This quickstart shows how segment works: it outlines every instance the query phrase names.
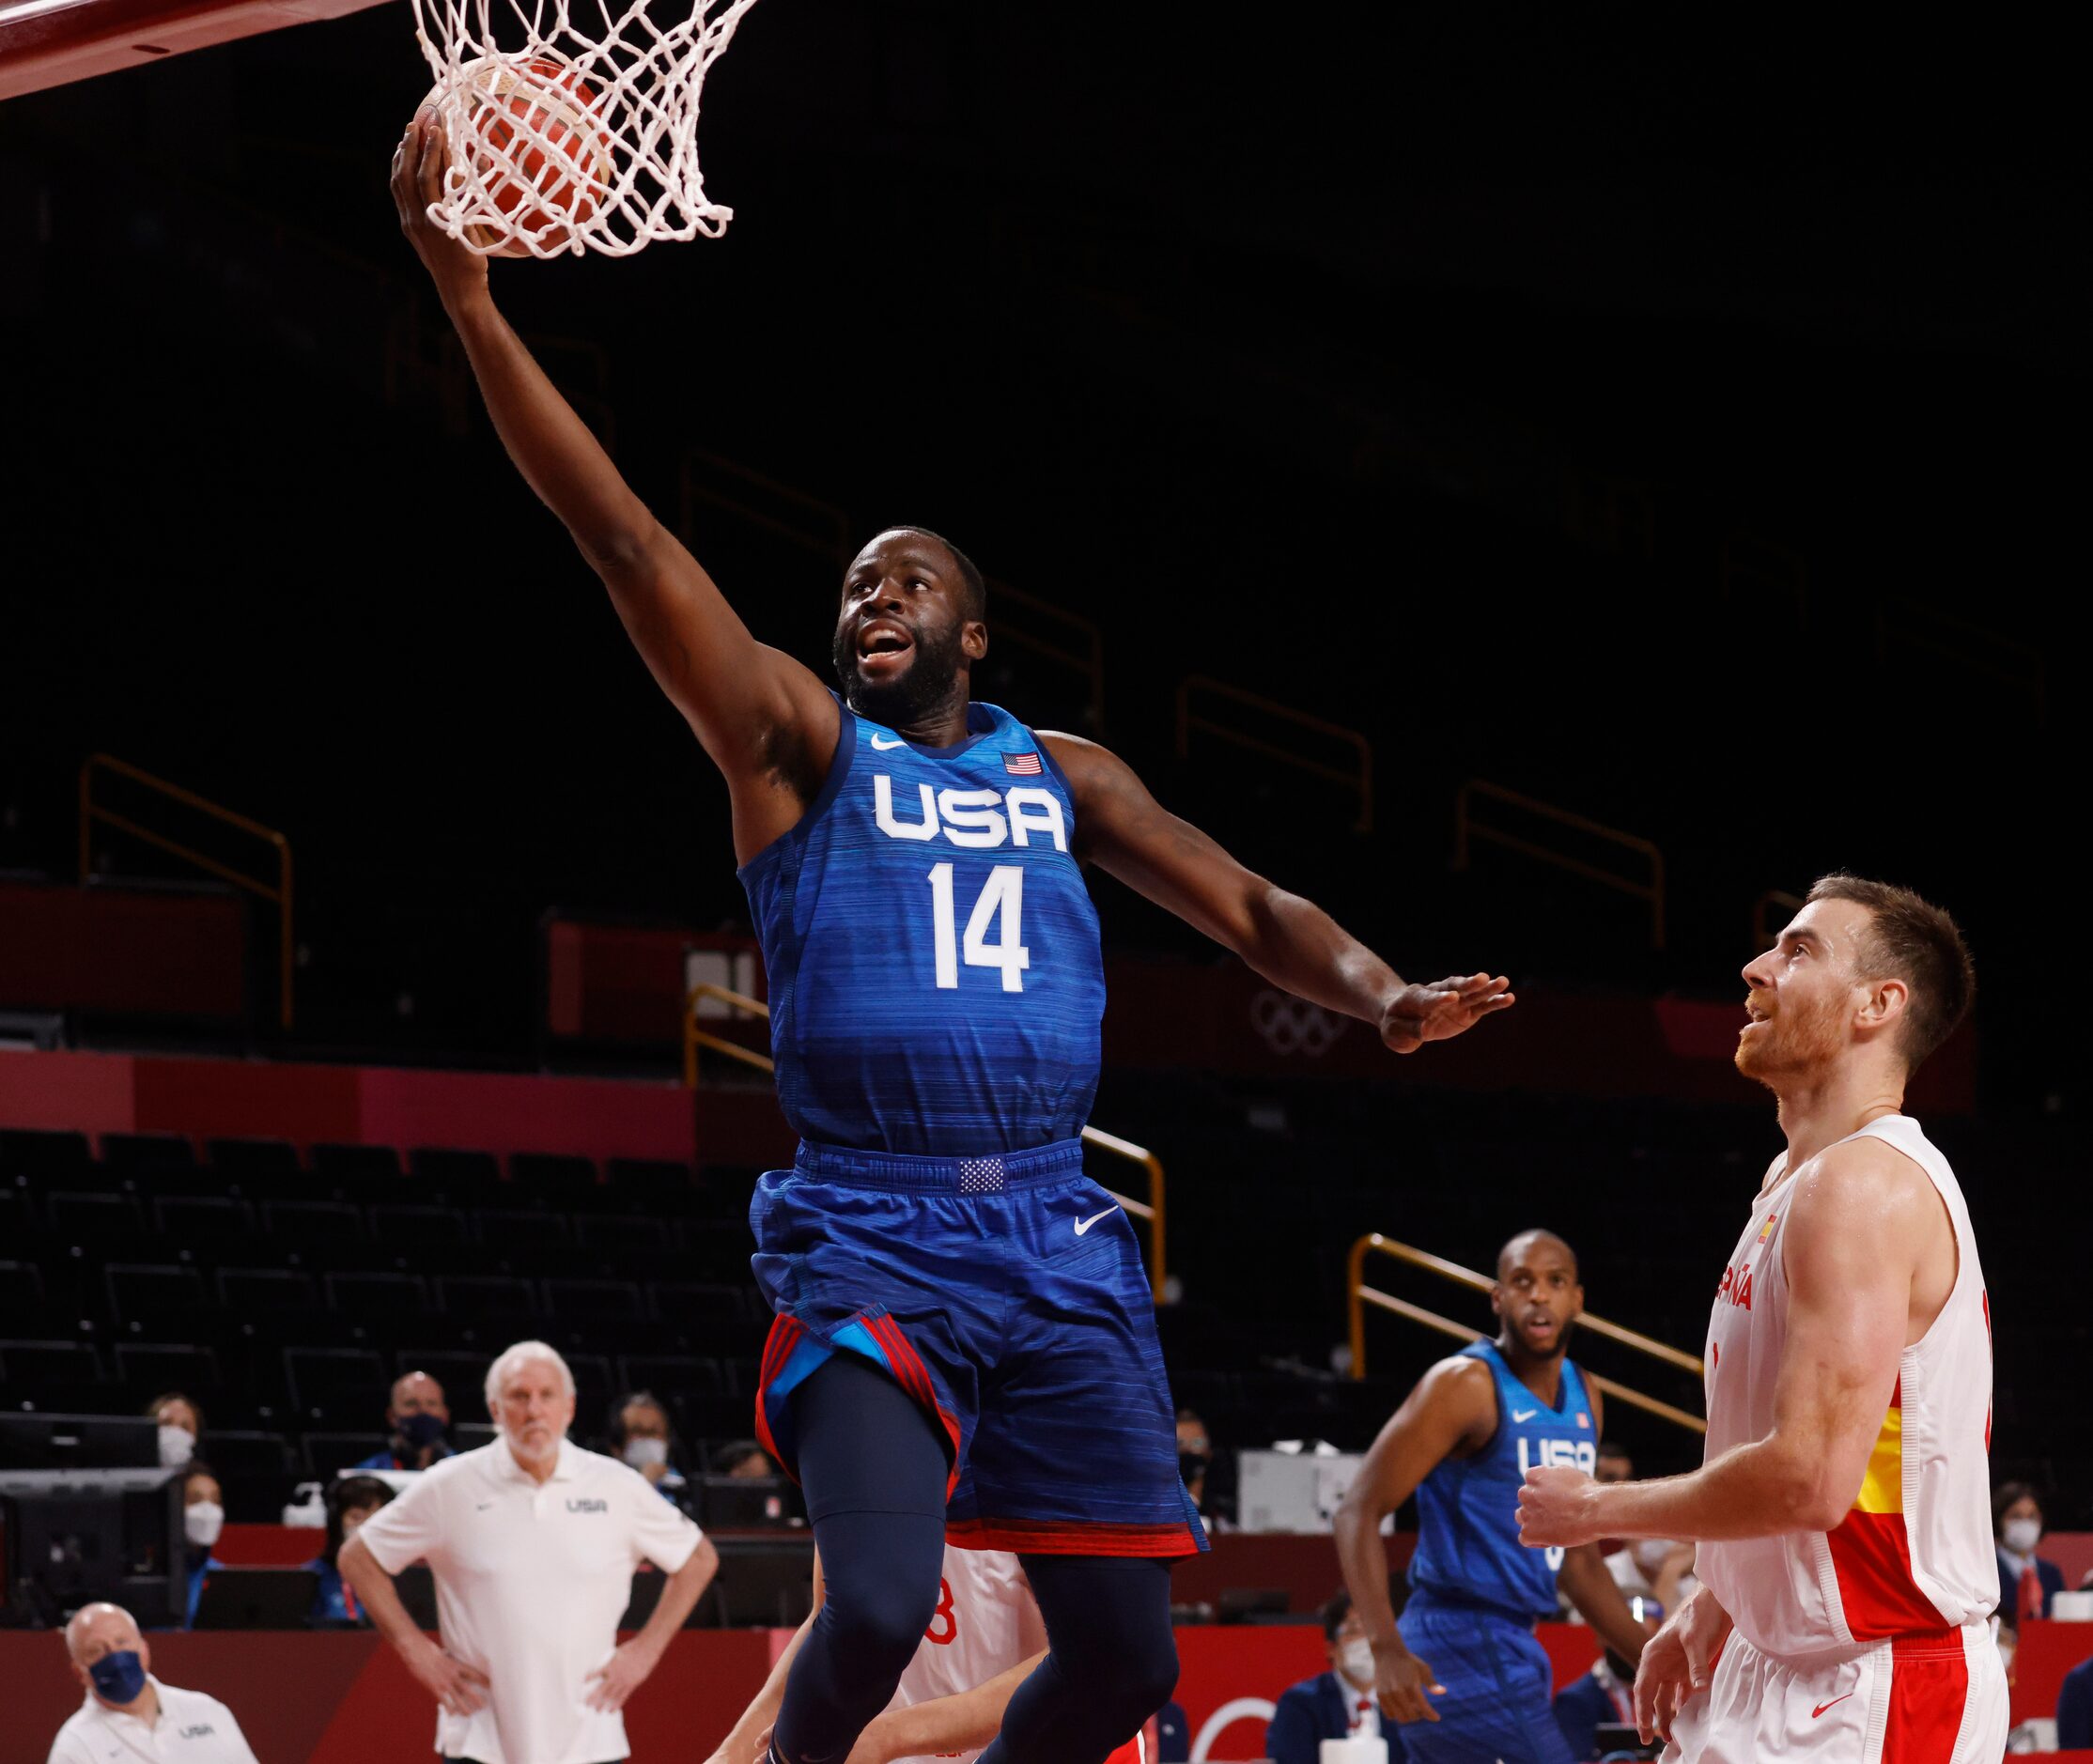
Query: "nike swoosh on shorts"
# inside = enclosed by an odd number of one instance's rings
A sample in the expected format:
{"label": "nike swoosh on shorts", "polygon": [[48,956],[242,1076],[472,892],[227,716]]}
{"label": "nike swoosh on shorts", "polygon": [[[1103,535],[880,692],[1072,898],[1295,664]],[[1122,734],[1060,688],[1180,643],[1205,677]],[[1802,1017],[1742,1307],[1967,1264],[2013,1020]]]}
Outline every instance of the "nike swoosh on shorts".
{"label": "nike swoosh on shorts", "polygon": [[1079,1237],[1100,1220],[1120,1210],[1117,1206],[1106,1210],[1087,1219],[1076,1221],[1074,1233]]}

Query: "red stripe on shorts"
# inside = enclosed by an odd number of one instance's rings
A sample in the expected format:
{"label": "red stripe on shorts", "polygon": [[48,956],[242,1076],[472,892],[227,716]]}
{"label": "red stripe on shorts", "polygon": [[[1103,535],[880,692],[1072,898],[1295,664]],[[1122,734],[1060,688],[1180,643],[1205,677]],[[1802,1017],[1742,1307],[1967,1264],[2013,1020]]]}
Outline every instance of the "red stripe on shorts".
{"label": "red stripe on shorts", "polygon": [[862,1322],[888,1355],[890,1369],[905,1391],[935,1416],[948,1436],[951,1457],[947,1491],[948,1500],[957,1485],[962,1438],[958,1420],[942,1408],[926,1368],[891,1315],[866,1316]]}
{"label": "red stripe on shorts", "polygon": [[1969,1670],[1961,1632],[1949,1630],[1893,1639],[1890,1699],[1882,1756],[1889,1764],[1950,1764],[1968,1699]]}

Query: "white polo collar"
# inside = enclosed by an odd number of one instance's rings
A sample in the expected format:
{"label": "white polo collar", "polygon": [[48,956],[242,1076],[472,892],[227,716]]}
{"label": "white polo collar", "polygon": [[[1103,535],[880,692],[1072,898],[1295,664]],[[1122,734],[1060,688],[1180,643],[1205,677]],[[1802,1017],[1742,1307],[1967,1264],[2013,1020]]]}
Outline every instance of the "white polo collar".
{"label": "white polo collar", "polygon": [[[519,1462],[504,1433],[494,1441],[495,1472],[501,1478],[536,1488],[542,1486]],[[578,1480],[581,1471],[581,1450],[568,1439],[562,1437],[554,1467],[546,1483]]]}

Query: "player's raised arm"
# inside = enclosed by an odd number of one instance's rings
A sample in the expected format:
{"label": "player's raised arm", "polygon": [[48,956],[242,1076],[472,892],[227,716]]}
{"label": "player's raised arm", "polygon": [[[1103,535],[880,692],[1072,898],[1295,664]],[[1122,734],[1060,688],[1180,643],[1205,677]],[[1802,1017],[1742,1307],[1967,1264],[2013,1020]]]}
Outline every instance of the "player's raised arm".
{"label": "player's raised arm", "polygon": [[1459,1449],[1474,1450],[1487,1443],[1498,1422],[1490,1370],[1480,1360],[1458,1357],[1441,1362],[1427,1373],[1378,1434],[1335,1516],[1334,1534],[1345,1584],[1375,1658],[1376,1692],[1384,1714],[1396,1721],[1438,1720],[1427,1694],[1442,1691],[1429,1664],[1412,1654],[1400,1634],[1388,1588],[1388,1568],[1381,1526],[1441,1462]]}
{"label": "player's raised arm", "polygon": [[427,216],[428,205],[439,198],[448,148],[435,114],[426,112],[411,125],[394,160],[392,188],[403,229],[426,266],[465,348],[495,428],[528,484],[567,528],[586,560],[604,580],[628,632],[661,688],[683,714],[735,791],[737,837],[749,830],[758,847],[782,828],[766,825],[761,798],[769,791],[795,797],[783,825],[819,784],[834,743],[838,716],[827,689],[805,666],[755,641],[701,565],[652,515],[492,303],[484,259],[447,237]]}
{"label": "player's raised arm", "polygon": [[1407,983],[1392,967],[1336,924],[1324,910],[1248,870],[1206,834],[1161,807],[1132,769],[1108,750],[1075,735],[1041,733],[1070,781],[1076,802],[1078,853],[1230,950],[1272,983],[1332,1011],[1374,1024],[1394,1051],[1409,1053],[1426,1042],[1450,1038],[1514,1001],[1507,980],[1484,974],[1459,976],[1433,984]]}

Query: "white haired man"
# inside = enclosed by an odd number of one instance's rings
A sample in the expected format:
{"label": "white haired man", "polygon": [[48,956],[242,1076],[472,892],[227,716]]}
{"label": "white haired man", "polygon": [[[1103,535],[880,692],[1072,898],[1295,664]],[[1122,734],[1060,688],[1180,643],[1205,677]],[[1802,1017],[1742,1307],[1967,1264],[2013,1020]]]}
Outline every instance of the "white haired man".
{"label": "white haired man", "polygon": [[257,1764],[232,1712],[213,1696],[163,1684],[150,1675],[150,1648],[132,1615],[112,1603],[96,1602],[83,1607],[66,1626],[65,1640],[72,1671],[87,1692],[82,1707],[61,1727],[49,1754],[49,1764],[104,1764],[109,1757],[158,1759],[188,1764]]}
{"label": "white haired man", "polygon": [[[493,1444],[438,1462],[402,1495],[372,1516],[341,1550],[338,1566],[380,1630],[440,1704],[436,1748],[445,1758],[482,1764],[611,1764],[628,1756],[621,1707],[650,1673],[717,1569],[718,1554],[693,1524],[630,1467],[566,1440],[576,1407],[573,1376],[560,1354],[543,1342],[524,1341],[504,1350],[488,1370],[485,1394],[499,1434]],[[436,1583],[442,1643],[415,1629],[391,1578],[420,1559],[428,1562]],[[643,1558],[669,1575],[654,1614],[634,1639],[618,1646],[615,1627],[628,1601],[631,1572]]]}

